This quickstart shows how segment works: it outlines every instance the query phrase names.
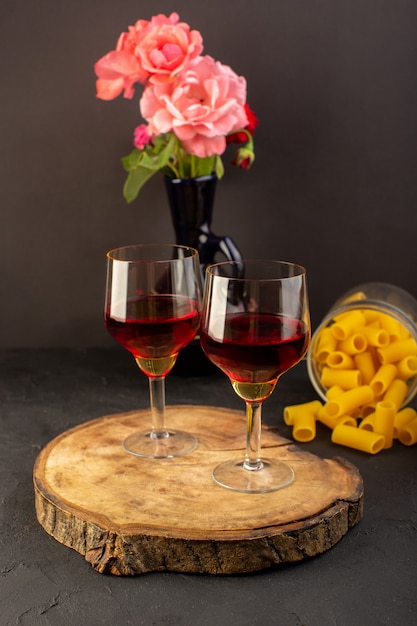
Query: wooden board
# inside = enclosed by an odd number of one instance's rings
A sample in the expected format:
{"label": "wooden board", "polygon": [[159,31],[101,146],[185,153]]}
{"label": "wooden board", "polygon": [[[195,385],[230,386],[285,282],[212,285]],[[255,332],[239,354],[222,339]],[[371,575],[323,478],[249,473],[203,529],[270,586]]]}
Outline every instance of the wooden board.
{"label": "wooden board", "polygon": [[51,536],[80,553],[98,572],[120,575],[133,575],[153,571],[170,571],[194,573],[231,574],[254,572],[278,564],[293,562],[320,554],[335,545],[362,517],[363,483],[358,470],[342,458],[323,459],[299,449],[271,428],[263,426],[262,445],[265,457],[278,458],[290,464],[295,472],[295,481],[284,489],[264,494],[244,494],[220,487],[212,480],[211,471],[218,463],[233,457],[242,458],[245,445],[245,417],[243,412],[204,406],[168,406],[167,411],[167,426],[195,433],[200,443],[192,453],[173,459],[144,459],[125,453],[121,442],[128,435],[149,425],[149,410],[105,416],[82,424],[55,438],[39,454],[34,467],[35,502],[38,521]]}

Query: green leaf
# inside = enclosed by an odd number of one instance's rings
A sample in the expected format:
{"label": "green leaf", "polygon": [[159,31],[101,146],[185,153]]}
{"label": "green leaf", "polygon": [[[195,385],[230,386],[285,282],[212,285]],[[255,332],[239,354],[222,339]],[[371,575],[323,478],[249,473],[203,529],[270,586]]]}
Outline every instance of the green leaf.
{"label": "green leaf", "polygon": [[137,168],[129,172],[128,176],[125,182],[123,189],[123,194],[127,202],[130,203],[134,201],[138,195],[139,192],[145,183],[155,174],[157,170],[152,170],[147,168],[141,167],[137,167]]}
{"label": "green leaf", "polygon": [[149,154],[143,151],[142,156],[140,163],[140,166],[144,167],[148,169],[157,171],[162,167],[161,162],[161,154]]}
{"label": "green leaf", "polygon": [[203,158],[197,158],[195,165],[195,177],[210,175],[213,171],[214,164],[214,160],[213,156]]}
{"label": "green leaf", "polygon": [[127,202],[130,203],[135,200],[144,184],[158,171],[180,178],[184,178],[206,176],[215,173],[220,180],[224,173],[224,169],[221,157],[218,155],[202,158],[186,153],[174,133],[167,133],[153,138],[152,144],[148,144],[143,150],[135,149],[128,155],[122,158],[123,167],[128,173],[123,190],[123,194]]}
{"label": "green leaf", "polygon": [[156,142],[152,147],[148,147],[142,152],[141,156],[140,165],[149,169],[155,170],[159,170],[166,166],[169,160],[172,156],[175,148],[176,139],[175,136],[170,136],[167,142],[167,135],[165,135],[163,141]]}
{"label": "green leaf", "polygon": [[139,166],[141,156],[142,152],[137,149],[134,149],[131,153],[126,156],[122,158],[122,164],[125,170],[128,172]]}
{"label": "green leaf", "polygon": [[221,157],[217,155],[216,158],[214,166],[214,172],[216,173],[217,177],[219,180],[223,177],[224,173],[224,166]]}

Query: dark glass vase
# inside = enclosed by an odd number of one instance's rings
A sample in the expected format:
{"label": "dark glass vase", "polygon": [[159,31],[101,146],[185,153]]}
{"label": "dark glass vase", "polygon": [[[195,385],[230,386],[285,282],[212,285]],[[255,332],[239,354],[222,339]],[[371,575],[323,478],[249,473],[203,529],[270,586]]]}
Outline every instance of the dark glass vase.
{"label": "dark glass vase", "polygon": [[218,260],[241,260],[241,254],[231,238],[226,236],[217,236],[211,230],[211,226],[217,180],[216,174],[188,179],[173,179],[165,176],[165,182],[177,244],[191,246],[198,250],[202,266],[204,267]]}
{"label": "dark glass vase", "polygon": [[[239,250],[231,238],[226,236],[217,236],[211,230],[211,226],[217,181],[217,176],[213,174],[190,179],[173,179],[165,176],[165,182],[177,244],[190,246],[196,248],[199,253],[203,277],[206,265],[222,260],[231,260],[240,261],[242,257]],[[173,371],[178,375],[201,375],[217,373],[217,369],[207,358],[200,347],[199,340],[195,340],[188,347],[181,351]]]}

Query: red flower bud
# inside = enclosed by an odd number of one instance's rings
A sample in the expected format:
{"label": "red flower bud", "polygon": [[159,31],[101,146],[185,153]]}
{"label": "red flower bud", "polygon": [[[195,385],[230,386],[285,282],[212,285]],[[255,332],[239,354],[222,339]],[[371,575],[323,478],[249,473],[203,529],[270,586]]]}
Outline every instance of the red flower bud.
{"label": "red flower bud", "polygon": [[248,170],[251,166],[255,158],[254,153],[250,150],[244,147],[238,149],[232,163],[233,164],[241,168],[241,169]]}
{"label": "red flower bud", "polygon": [[[248,123],[243,130],[248,131],[252,136],[254,133],[254,131],[258,124],[258,119],[256,115],[250,108],[248,104],[245,104],[244,106],[246,114],[248,121]],[[241,131],[237,131],[226,136],[226,144],[235,143],[246,143],[248,139],[247,133]]]}
{"label": "red flower bud", "polygon": [[248,124],[245,129],[252,135],[254,134],[254,131],[258,124],[258,119],[256,115],[250,108],[246,103],[245,108],[248,119]]}

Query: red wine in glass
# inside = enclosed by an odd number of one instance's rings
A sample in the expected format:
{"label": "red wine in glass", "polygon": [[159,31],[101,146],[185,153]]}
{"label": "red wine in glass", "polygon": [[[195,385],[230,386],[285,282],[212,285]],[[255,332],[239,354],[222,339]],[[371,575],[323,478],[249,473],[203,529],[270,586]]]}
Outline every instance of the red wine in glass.
{"label": "red wine in glass", "polygon": [[223,331],[221,340],[208,334],[204,328],[201,332],[201,342],[204,350],[214,364],[227,374],[234,383],[265,383],[278,380],[279,376],[299,362],[306,350],[309,339],[309,330],[303,321],[273,314],[233,313],[222,320]]}
{"label": "red wine in glass", "polygon": [[137,298],[126,302],[125,319],[119,319],[112,317],[108,307],[105,313],[105,325],[110,335],[126,349],[132,353],[141,369],[149,376],[164,376],[169,372],[178,353],[183,348],[194,338],[199,327],[200,319],[199,303],[184,296],[166,295],[152,295]]}
{"label": "red wine in glass", "polygon": [[190,247],[168,244],[145,244],[117,248],[107,253],[107,275],[104,310],[104,324],[111,336],[133,355],[139,368],[145,373],[149,381],[152,424],[151,429],[132,433],[123,442],[124,449],[134,455],[151,458],[170,458],[191,452],[197,445],[197,438],[192,434],[168,429],[165,425],[165,378],[174,365],[179,352],[194,338],[199,328],[202,296],[201,273],[198,252]]}
{"label": "red wine in glass", "polygon": [[291,467],[276,459],[265,459],[260,457],[261,419],[262,402],[272,394],[281,375],[298,363],[307,352],[310,339],[310,324],[305,271],[302,266],[286,262],[261,260],[247,261],[229,262],[215,264],[207,268],[200,334],[202,348],[210,360],[228,376],[234,390],[246,403],[247,428],[246,433],[246,455],[242,461],[234,459],[219,464],[213,471],[213,478],[221,486],[247,493],[261,493],[276,490],[291,484],[295,475]]}

